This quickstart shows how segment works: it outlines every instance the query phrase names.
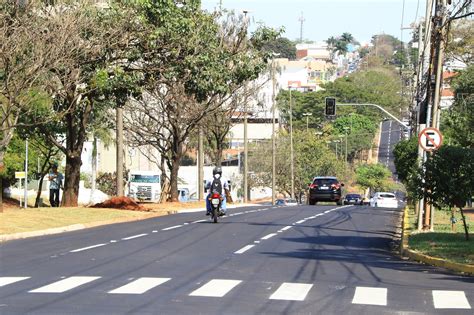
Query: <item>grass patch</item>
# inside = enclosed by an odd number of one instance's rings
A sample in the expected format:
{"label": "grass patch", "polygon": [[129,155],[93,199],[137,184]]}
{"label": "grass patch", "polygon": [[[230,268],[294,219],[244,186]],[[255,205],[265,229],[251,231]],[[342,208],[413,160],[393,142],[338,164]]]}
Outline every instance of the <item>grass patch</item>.
{"label": "grass patch", "polygon": [[119,219],[136,218],[145,217],[151,215],[142,212],[122,210],[78,207],[70,208],[65,207],[63,208],[38,208],[18,209],[20,208],[6,209],[4,213],[0,213],[0,234],[8,234],[33,231],[66,226],[76,224],[82,224]]}
{"label": "grass patch", "polygon": [[[466,242],[465,238],[464,231],[460,213],[457,211],[455,216],[458,221],[453,232],[451,225],[451,212],[444,210],[435,210],[434,227],[434,232],[429,232],[413,233],[409,238],[409,248],[430,256],[442,258],[452,262],[467,264],[474,264],[474,235],[470,234],[471,240]],[[416,230],[416,214],[414,210],[410,208],[409,213],[409,228],[412,232]],[[473,216],[465,216],[468,224],[474,222]]]}

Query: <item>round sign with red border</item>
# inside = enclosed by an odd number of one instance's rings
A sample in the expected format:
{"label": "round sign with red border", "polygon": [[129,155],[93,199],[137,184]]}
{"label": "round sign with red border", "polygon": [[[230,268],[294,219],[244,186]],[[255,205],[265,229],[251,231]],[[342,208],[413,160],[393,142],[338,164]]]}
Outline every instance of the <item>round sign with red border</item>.
{"label": "round sign with red border", "polygon": [[419,144],[424,151],[428,151],[428,152],[436,150],[440,148],[442,144],[443,140],[442,134],[441,133],[438,129],[429,127],[431,128],[426,128],[422,130],[419,134],[418,139]]}

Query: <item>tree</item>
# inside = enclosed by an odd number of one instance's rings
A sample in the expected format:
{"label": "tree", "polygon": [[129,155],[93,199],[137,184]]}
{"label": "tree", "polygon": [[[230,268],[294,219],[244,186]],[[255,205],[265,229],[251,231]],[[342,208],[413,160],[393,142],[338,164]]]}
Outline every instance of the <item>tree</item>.
{"label": "tree", "polygon": [[169,173],[163,175],[169,178],[171,201],[178,201],[178,172],[181,160],[185,153],[189,135],[201,122],[205,116],[213,114],[229,101],[232,95],[243,88],[247,81],[255,79],[267,67],[268,53],[262,51],[263,43],[279,34],[266,28],[260,28],[253,33],[251,38],[247,39],[247,24],[241,19],[232,19],[228,27],[221,27],[216,21],[218,17],[202,11],[195,2],[186,3],[179,7],[172,1],[157,3],[149,0],[134,6],[134,14],[141,17],[142,25],[136,39],[138,49],[141,56],[139,70],[144,78],[144,92],[142,98],[131,101],[127,104],[125,122],[134,145],[150,145],[157,149],[165,163]]}
{"label": "tree", "polygon": [[381,164],[367,164],[359,166],[356,170],[356,183],[365,188],[369,188],[372,193],[379,191],[385,191],[390,190],[394,187],[391,181],[391,174],[390,170]]}
{"label": "tree", "polygon": [[442,125],[441,127],[448,143],[469,148],[474,148],[474,66],[472,65],[462,71],[458,77],[454,78],[452,84],[455,94],[455,100],[453,104],[446,113],[442,111]]}
{"label": "tree", "polygon": [[272,41],[270,41],[263,46],[263,49],[271,53],[279,54],[279,58],[287,58],[290,60],[295,60],[296,58],[296,46],[295,42],[292,41],[287,38],[283,37],[278,37],[278,38]]}
{"label": "tree", "polygon": [[[343,162],[338,160],[333,153],[327,146],[324,140],[318,138],[314,133],[303,131],[294,131],[294,157],[295,191],[297,195],[304,193],[311,182],[314,176],[339,176],[343,174],[344,168]],[[271,186],[272,180],[272,153],[271,141],[267,142],[261,142],[251,148],[249,155],[249,168],[252,173],[250,186],[257,187],[267,187]],[[276,167],[276,184],[278,192],[289,194],[291,187],[291,181],[290,172],[291,162],[288,157],[290,156],[290,137],[287,131],[282,131],[277,138]]]}
{"label": "tree", "polygon": [[448,42],[446,46],[446,58],[449,60],[455,60],[460,61],[468,65],[474,63],[474,33],[472,30],[474,27],[474,21],[467,19],[460,20],[454,21],[450,24],[450,30],[448,34]]}
{"label": "tree", "polygon": [[41,133],[66,156],[65,180],[62,204],[66,206],[77,206],[80,176],[81,156],[84,143],[87,139],[91,124],[98,112],[107,111],[110,103],[101,101],[107,96],[101,90],[101,76],[114,66],[114,62],[121,57],[120,48],[127,45],[126,28],[121,24],[124,20],[115,19],[115,10],[101,11],[94,6],[82,5],[71,6],[65,5],[54,9],[62,10],[60,15],[52,11],[46,11],[43,17],[43,28],[55,36],[48,45],[62,51],[63,63],[49,67],[48,72],[50,79],[48,91],[54,100],[53,107],[54,120],[46,124],[37,123]]}
{"label": "tree", "polygon": [[446,145],[441,148],[429,156],[426,162],[418,169],[417,184],[418,189],[417,192],[418,196],[423,197],[430,203],[440,208],[445,207],[456,207],[460,208],[466,236],[466,240],[469,240],[469,235],[468,228],[463,211],[463,208],[466,202],[473,194],[474,180],[474,149],[470,148],[463,148]]}

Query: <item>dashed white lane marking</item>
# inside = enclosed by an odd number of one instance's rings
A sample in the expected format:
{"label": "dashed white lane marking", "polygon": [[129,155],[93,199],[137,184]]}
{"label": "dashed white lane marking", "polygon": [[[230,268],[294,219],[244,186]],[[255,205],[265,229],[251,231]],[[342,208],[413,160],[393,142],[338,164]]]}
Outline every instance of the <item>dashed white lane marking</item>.
{"label": "dashed white lane marking", "polygon": [[0,287],[17,282],[25,280],[31,278],[29,277],[0,277]]}
{"label": "dashed white lane marking", "polygon": [[301,224],[307,221],[303,219],[304,220],[302,220],[295,222],[297,224]]}
{"label": "dashed white lane marking", "polygon": [[153,230],[152,233],[158,233],[158,230]]}
{"label": "dashed white lane marking", "polygon": [[116,240],[111,240],[110,243],[116,243],[118,241]]}
{"label": "dashed white lane marking", "polygon": [[276,233],[273,233],[269,234],[261,238],[261,240],[266,240],[270,238],[276,236],[274,235],[278,235]]}
{"label": "dashed white lane marking", "polygon": [[162,284],[172,279],[170,278],[162,278],[144,277],[138,279],[123,286],[108,292],[110,294],[142,294],[153,288]]}
{"label": "dashed white lane marking", "polygon": [[205,219],[201,219],[203,220],[198,220],[191,222],[192,224],[204,222],[208,221]]}
{"label": "dashed white lane marking", "polygon": [[472,309],[463,291],[450,291],[434,290],[432,291],[434,306],[437,309]]}
{"label": "dashed white lane marking", "polygon": [[387,288],[362,287],[356,287],[355,293],[352,302],[354,304],[374,305],[378,305],[387,306]]}
{"label": "dashed white lane marking", "polygon": [[184,225],[177,225],[175,226],[174,226],[162,229],[162,231],[166,231],[182,227]]}
{"label": "dashed white lane marking", "polygon": [[121,239],[123,240],[129,240],[145,236],[149,235],[147,234],[149,233],[145,233],[143,234],[142,234],[131,236],[124,238]]}
{"label": "dashed white lane marking", "polygon": [[236,254],[241,254],[247,251],[256,245],[247,245],[237,251],[233,253]]}
{"label": "dashed white lane marking", "polygon": [[276,300],[284,300],[299,301],[303,301],[306,297],[310,289],[312,288],[313,284],[291,283],[283,283],[270,297],[269,299]]}
{"label": "dashed white lane marking", "polygon": [[243,212],[238,212],[233,214],[234,216],[243,214]]}
{"label": "dashed white lane marking", "polygon": [[30,291],[28,292],[35,293],[61,293],[72,289],[85,284],[96,280],[102,277],[99,277],[75,276],[77,277],[70,277],[36,289]]}
{"label": "dashed white lane marking", "polygon": [[292,226],[286,226],[280,230],[285,231],[292,228]]}
{"label": "dashed white lane marking", "polygon": [[101,243],[103,244],[98,244],[86,247],[73,250],[69,251],[72,253],[74,253],[84,251],[90,249],[99,247],[107,245],[106,243]]}
{"label": "dashed white lane marking", "polygon": [[225,295],[236,286],[242,282],[239,280],[231,280],[215,279],[210,281],[201,287],[189,294],[191,296],[219,297],[223,297]]}

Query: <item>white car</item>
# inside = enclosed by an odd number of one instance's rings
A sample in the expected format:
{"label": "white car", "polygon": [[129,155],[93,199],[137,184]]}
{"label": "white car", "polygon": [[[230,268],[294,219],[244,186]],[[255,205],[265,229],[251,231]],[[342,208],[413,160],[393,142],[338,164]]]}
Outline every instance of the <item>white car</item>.
{"label": "white car", "polygon": [[394,193],[386,192],[377,192],[370,200],[370,206],[373,207],[398,208],[398,202]]}

